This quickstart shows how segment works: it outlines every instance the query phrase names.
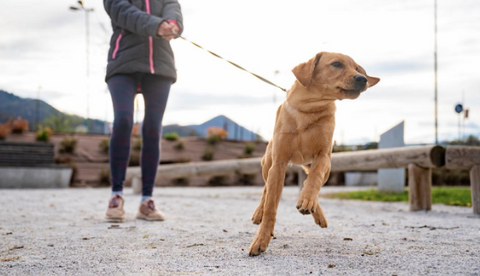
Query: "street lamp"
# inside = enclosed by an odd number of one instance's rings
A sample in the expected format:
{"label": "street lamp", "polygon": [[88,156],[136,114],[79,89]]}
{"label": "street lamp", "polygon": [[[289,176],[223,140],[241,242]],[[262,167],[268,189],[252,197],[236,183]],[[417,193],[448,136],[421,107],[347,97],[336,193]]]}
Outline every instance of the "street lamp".
{"label": "street lamp", "polygon": [[84,5],[83,1],[78,1],[79,6],[70,6],[70,10],[75,11],[83,11],[85,12],[86,34],[86,73],[87,107],[87,112],[86,116],[87,122],[87,134],[91,131],[90,108],[89,98],[90,94],[89,79],[90,73],[89,69],[90,65],[89,56],[89,13],[94,11],[94,9],[92,8],[86,8]]}
{"label": "street lamp", "polygon": [[438,66],[437,59],[437,0],[434,0],[434,102],[435,124],[435,144],[438,144],[438,106],[437,108],[438,98],[437,77],[437,70]]}

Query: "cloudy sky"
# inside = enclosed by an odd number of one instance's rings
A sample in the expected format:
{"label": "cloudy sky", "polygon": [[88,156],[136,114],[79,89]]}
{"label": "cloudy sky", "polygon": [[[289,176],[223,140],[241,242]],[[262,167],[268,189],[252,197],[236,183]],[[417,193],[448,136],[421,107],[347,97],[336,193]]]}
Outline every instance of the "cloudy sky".
{"label": "cloudy sky", "polygon": [[[185,37],[287,88],[295,81],[290,69],[321,51],[340,52],[349,55],[365,68],[369,75],[380,77],[381,82],[356,100],[337,102],[337,125],[334,138],[340,143],[354,143],[378,140],[380,134],[405,119],[405,138],[407,143],[434,143],[434,85],[433,60],[434,38],[433,0],[363,0],[303,0],[299,1],[263,0],[226,1],[221,0],[180,0],[184,15]],[[83,12],[73,12],[68,9],[77,1],[55,0],[43,1],[27,0],[21,1],[5,0],[0,11],[0,88],[23,97],[39,98],[66,112],[86,116],[85,16]],[[175,53],[179,78],[172,88],[164,123],[199,124],[221,113],[269,139],[272,133],[276,108],[284,100],[284,93],[181,40],[172,41]],[[465,123],[465,132],[480,135],[480,4],[477,0],[438,0],[438,50],[439,132],[440,140],[456,138],[458,117],[454,111],[454,105],[462,101],[463,93],[466,107],[470,108],[470,116]],[[90,54],[91,63],[90,93],[91,117],[112,121],[113,115],[110,98],[104,80],[108,43],[111,31],[108,15],[104,11],[102,1],[85,0],[85,5],[96,9],[90,18]]]}

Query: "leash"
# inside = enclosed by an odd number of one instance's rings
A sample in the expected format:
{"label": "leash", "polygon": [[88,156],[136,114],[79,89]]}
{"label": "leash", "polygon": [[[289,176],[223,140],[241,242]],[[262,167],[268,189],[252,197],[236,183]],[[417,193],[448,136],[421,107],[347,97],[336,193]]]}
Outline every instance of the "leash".
{"label": "leash", "polygon": [[237,68],[250,74],[264,82],[277,88],[285,92],[287,91],[285,88],[281,87],[265,78],[248,70],[237,64],[231,61],[226,59],[215,53],[204,48],[198,44],[189,40],[182,36],[177,36],[180,38],[203,50],[220,59],[224,60]]}

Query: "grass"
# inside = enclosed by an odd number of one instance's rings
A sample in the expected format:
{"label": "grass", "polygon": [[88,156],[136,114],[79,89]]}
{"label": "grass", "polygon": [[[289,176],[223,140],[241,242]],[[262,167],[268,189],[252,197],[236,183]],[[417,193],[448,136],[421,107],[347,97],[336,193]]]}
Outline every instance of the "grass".
{"label": "grass", "polygon": [[[447,188],[439,187],[434,187],[432,190],[432,203],[439,203],[449,205],[460,206],[464,206],[471,207],[471,193],[470,188],[463,188],[451,187]],[[393,202],[403,201],[408,202],[408,190],[405,190],[402,194],[384,193],[379,193],[377,189],[371,189],[369,190],[337,193],[325,195],[330,198],[348,199],[372,201],[376,201]]]}

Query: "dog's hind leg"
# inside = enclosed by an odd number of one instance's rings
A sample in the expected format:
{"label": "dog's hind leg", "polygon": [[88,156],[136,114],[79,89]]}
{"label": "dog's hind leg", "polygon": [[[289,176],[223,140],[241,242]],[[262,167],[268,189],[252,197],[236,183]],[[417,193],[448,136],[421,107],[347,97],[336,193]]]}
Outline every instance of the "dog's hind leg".
{"label": "dog's hind leg", "polygon": [[329,157],[317,158],[310,166],[310,171],[305,181],[296,206],[300,213],[305,214],[311,214],[314,218],[316,224],[323,228],[328,226],[328,224],[323,210],[318,202],[318,196],[320,189],[324,184],[327,180],[330,172],[331,163]]}
{"label": "dog's hind leg", "polygon": [[265,201],[262,221],[258,231],[249,249],[249,255],[252,256],[258,255],[266,250],[267,248],[273,233],[277,210],[283,187],[287,162],[281,163],[275,163],[274,161],[268,173],[268,177],[266,185]]}
{"label": "dog's hind leg", "polygon": [[272,159],[271,152],[272,142],[270,142],[267,147],[266,152],[264,156],[261,161],[262,169],[262,175],[265,182],[265,186],[264,187],[259,205],[258,205],[253,214],[251,219],[254,224],[260,224],[262,220],[265,201],[265,199],[267,191],[267,186],[268,172],[272,164]]}

